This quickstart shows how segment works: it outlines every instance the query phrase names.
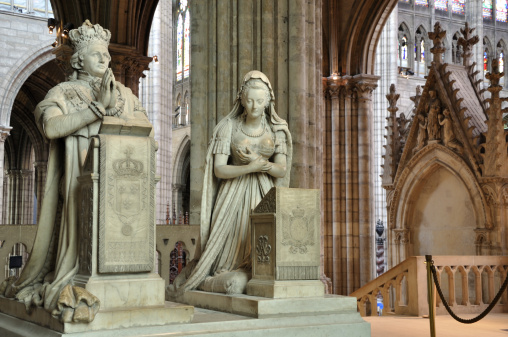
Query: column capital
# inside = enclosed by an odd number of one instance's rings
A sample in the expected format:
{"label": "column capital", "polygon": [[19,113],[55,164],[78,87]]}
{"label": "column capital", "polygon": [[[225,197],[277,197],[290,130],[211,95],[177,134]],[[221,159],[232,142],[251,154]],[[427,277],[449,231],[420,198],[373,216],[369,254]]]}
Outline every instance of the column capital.
{"label": "column capital", "polygon": [[139,90],[139,78],[144,77],[143,72],[145,70],[149,70],[149,65],[153,59],[147,56],[141,55],[136,49],[123,45],[111,43],[109,47],[111,58],[111,68],[112,68],[116,79],[132,90],[135,95],[137,95]]}
{"label": "column capital", "polygon": [[5,142],[5,141],[10,134],[10,130],[12,130],[12,127],[6,126],[4,126],[0,125],[0,143]]}
{"label": "column capital", "polygon": [[68,44],[60,44],[59,46],[53,49],[52,53],[56,56],[56,60],[57,64],[59,67],[64,73],[66,77],[71,76],[74,70],[71,66],[70,60],[74,52],[72,47]]}
{"label": "column capital", "polygon": [[357,92],[359,99],[368,99],[370,100],[372,96],[372,92],[377,88],[380,76],[364,74],[359,74],[354,76],[349,83],[352,89]]}
{"label": "column capital", "polygon": [[323,79],[323,83],[325,87],[325,93],[329,95],[332,99],[334,98],[338,98],[340,94],[346,87],[348,83],[351,78],[351,76],[345,75],[346,76],[342,76],[335,74]]}

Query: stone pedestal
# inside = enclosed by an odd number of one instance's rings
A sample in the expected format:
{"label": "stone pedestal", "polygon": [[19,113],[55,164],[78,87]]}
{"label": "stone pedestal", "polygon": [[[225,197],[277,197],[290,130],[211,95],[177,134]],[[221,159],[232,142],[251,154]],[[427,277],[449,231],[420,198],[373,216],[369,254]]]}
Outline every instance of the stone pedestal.
{"label": "stone pedestal", "polygon": [[84,174],[79,178],[81,189],[81,206],[80,227],[82,240],[80,246],[80,270],[74,280],[75,285],[81,286],[99,298],[101,302],[100,311],[92,324],[97,325],[99,329],[108,327],[95,322],[104,316],[115,317],[115,311],[128,318],[123,323],[122,327],[151,325],[162,325],[174,322],[188,322],[192,319],[193,307],[186,306],[187,315],[182,315],[175,321],[171,309],[165,307],[165,284],[163,279],[155,272],[155,190],[156,178],[155,173],[157,144],[150,135],[151,125],[142,121],[126,122],[119,119],[105,117],[98,136],[92,140],[85,164]]}
{"label": "stone pedestal", "polygon": [[247,285],[247,295],[275,298],[310,297],[324,296],[324,284],[319,280],[320,254],[320,195],[319,190],[307,189],[293,189],[278,187],[273,187],[251,214],[252,245],[252,278]]}

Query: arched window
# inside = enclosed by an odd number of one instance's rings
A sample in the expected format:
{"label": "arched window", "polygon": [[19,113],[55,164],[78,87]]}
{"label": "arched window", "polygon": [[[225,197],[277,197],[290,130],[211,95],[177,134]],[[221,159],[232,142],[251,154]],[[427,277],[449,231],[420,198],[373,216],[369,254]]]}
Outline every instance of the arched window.
{"label": "arched window", "polygon": [[507,22],[508,16],[507,17],[508,9],[508,0],[496,0],[496,21],[505,22]]}
{"label": "arched window", "polygon": [[179,14],[178,18],[177,29],[177,44],[176,48],[177,52],[177,81],[178,81],[182,80],[183,76],[183,41],[184,33],[183,29],[184,29],[183,15]]}
{"label": "arched window", "polygon": [[179,0],[179,5],[177,11],[178,15],[176,33],[176,70],[176,77],[177,82],[189,77],[190,73],[190,47],[191,49],[190,40],[191,36],[190,29],[190,19],[189,0]]}
{"label": "arched window", "polygon": [[452,0],[452,13],[461,15],[465,15],[465,0]]}
{"label": "arched window", "polygon": [[190,74],[190,12],[188,9],[185,16],[184,33],[184,78],[188,78]]}
{"label": "arched window", "polygon": [[420,43],[420,62],[424,63],[425,61],[425,42],[423,38],[422,39]]}
{"label": "arched window", "polygon": [[436,0],[435,3],[435,9],[438,10],[444,11],[448,11],[448,1],[446,0]]}
{"label": "arched window", "polygon": [[[504,56],[505,44],[503,40],[501,40],[497,43],[497,47],[496,52],[498,56],[498,69],[499,73],[503,73],[504,71]],[[500,78],[500,83],[503,87],[505,83],[505,76],[504,76]]]}
{"label": "arched window", "polygon": [[492,19],[493,6],[492,1],[493,0],[483,0],[483,18],[486,19]]}
{"label": "arched window", "polygon": [[400,43],[399,44],[399,52],[400,50],[399,56],[400,54],[399,61],[399,65],[403,67],[407,67],[408,63],[408,54],[407,41],[407,37],[404,35],[402,38]]}

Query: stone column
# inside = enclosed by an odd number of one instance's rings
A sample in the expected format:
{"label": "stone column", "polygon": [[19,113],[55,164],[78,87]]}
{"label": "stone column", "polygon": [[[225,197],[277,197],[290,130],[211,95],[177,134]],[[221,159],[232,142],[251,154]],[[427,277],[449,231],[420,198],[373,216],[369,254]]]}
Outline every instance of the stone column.
{"label": "stone column", "polygon": [[20,170],[20,181],[19,188],[18,192],[20,196],[19,200],[21,201],[16,206],[16,208],[19,209],[19,224],[34,224],[33,215],[33,207],[34,185],[34,171],[30,170]]}
{"label": "stone column", "polygon": [[358,219],[359,231],[358,246],[355,244],[355,248],[359,247],[358,258],[360,262],[360,273],[358,274],[359,280],[355,280],[355,284],[363,285],[370,281],[375,272],[375,264],[373,263],[375,255],[374,242],[375,234],[375,219],[373,219],[373,170],[371,169],[374,156],[372,142],[373,138],[371,133],[374,129],[372,114],[373,109],[372,94],[377,85],[380,76],[368,75],[361,74],[353,77],[358,101],[358,127],[357,131],[358,141],[358,210],[359,214]]}
{"label": "stone column", "polygon": [[148,55],[153,56],[157,55],[159,62],[150,62],[150,70],[145,72],[147,76],[141,80],[139,97],[147,111],[155,132],[155,138],[159,145],[157,153],[157,175],[161,177],[157,187],[156,198],[156,223],[165,223],[167,202],[172,203],[172,154],[172,138],[173,86],[173,51],[172,44],[167,42],[172,40],[172,6],[170,1],[160,1],[153,17],[148,49]]}
{"label": "stone column", "polygon": [[[182,185],[180,184],[173,184],[173,194],[172,198],[174,206],[174,211],[175,213],[177,223],[180,224],[179,221],[179,217],[181,212],[183,211],[182,206],[182,198],[183,200],[182,193]],[[172,214],[172,218],[175,218],[173,215]]]}
{"label": "stone column", "polygon": [[4,148],[5,142],[10,133],[8,132],[13,128],[5,126],[0,126],[0,206],[0,220],[4,225],[3,218],[3,211],[5,203],[4,194]]}
{"label": "stone column", "polygon": [[309,2],[302,0],[287,1],[217,0],[194,2],[191,29],[192,39],[191,57],[193,65],[191,76],[192,92],[191,105],[193,109],[191,116],[192,139],[191,164],[191,223],[199,223],[202,187],[206,151],[214,126],[230,111],[243,77],[248,71],[257,69],[265,73],[270,80],[275,93],[277,113],[288,122],[293,138],[293,163],[291,175],[291,187],[321,188],[321,161],[316,161],[320,157],[321,141],[317,136],[321,131],[317,127],[322,116],[319,112],[322,105],[321,62],[321,0]]}
{"label": "stone column", "polygon": [[37,213],[36,218],[38,224],[40,213],[41,207],[43,199],[44,193],[47,174],[47,161],[40,161],[34,163],[35,171],[35,182],[34,184],[35,188],[35,192],[37,204],[36,209]]}
{"label": "stone column", "polygon": [[323,158],[325,206],[324,214],[325,242],[325,258],[324,262],[325,274],[332,278],[333,292],[347,295],[372,279],[375,272],[373,260],[375,255],[373,242],[374,238],[375,222],[373,218],[373,172],[371,168],[373,157],[372,135],[373,131],[372,104],[372,92],[377,84],[378,76],[368,75],[358,75],[353,77],[333,75],[327,79],[324,143],[325,151]]}

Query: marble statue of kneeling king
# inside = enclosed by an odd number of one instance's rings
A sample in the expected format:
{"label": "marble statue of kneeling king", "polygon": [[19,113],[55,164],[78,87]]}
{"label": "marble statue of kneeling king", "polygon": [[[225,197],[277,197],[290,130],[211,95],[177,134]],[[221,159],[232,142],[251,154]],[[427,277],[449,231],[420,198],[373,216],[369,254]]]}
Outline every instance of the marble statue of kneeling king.
{"label": "marble statue of kneeling king", "polygon": [[108,49],[111,32],[97,24],[93,26],[87,19],[82,26],[69,32],[69,37],[74,50],[71,60],[71,65],[74,70],[68,81],[59,84],[50,90],[43,101],[38,104],[34,112],[36,122],[40,131],[50,142],[50,151],[48,163],[47,179],[37,232],[32,252],[19,278],[9,278],[0,285],[0,295],[24,302],[28,311],[35,306],[42,307],[63,322],[91,322],[99,310],[100,302],[98,298],[84,289],[73,285],[73,279],[79,269],[78,205],[79,195],[79,184],[77,178],[82,174],[84,162],[92,137],[97,135],[104,116],[111,116],[127,121],[141,120],[149,123],[146,113],[138,99],[130,90],[115,80],[113,73],[109,66],[111,58]]}

